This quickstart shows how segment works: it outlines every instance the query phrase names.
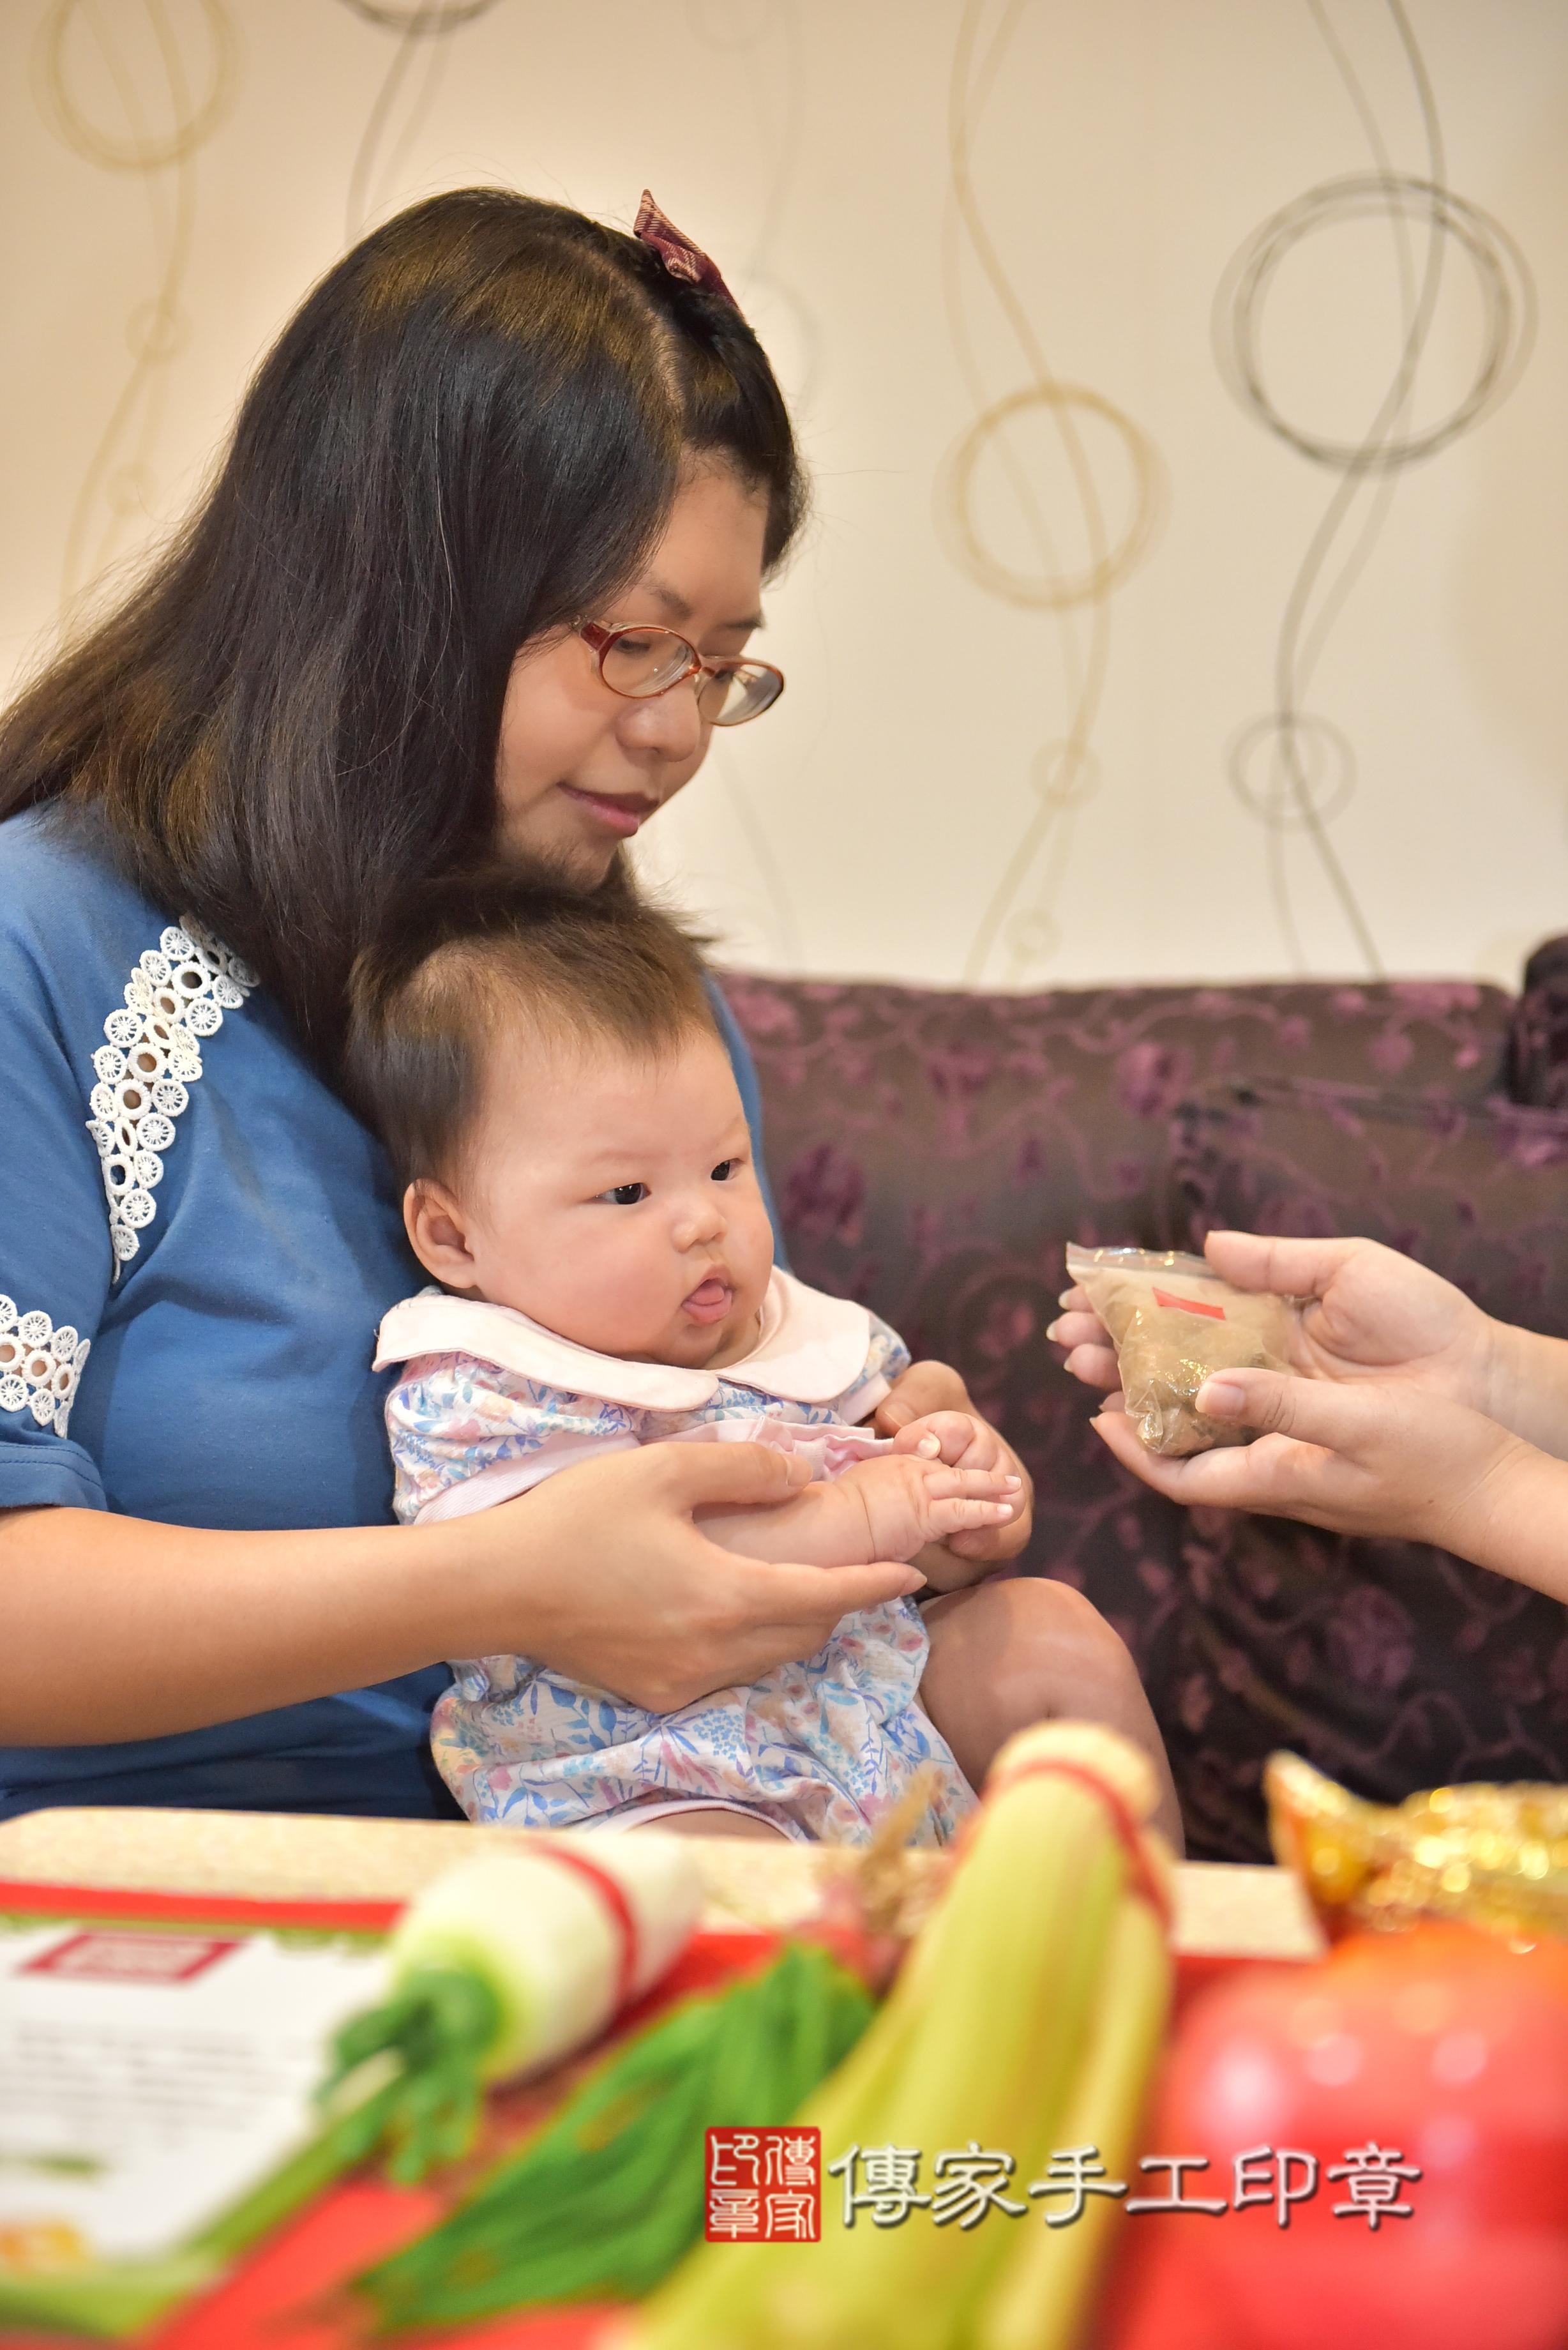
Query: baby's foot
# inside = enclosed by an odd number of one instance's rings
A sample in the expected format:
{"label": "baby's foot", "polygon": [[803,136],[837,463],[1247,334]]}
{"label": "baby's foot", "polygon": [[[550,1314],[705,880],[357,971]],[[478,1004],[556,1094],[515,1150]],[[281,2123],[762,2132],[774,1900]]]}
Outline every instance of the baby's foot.
{"label": "baby's foot", "polygon": [[850,1466],[836,1482],[840,1492],[852,1492],[866,1511],[870,1538],[868,1559],[896,1561],[910,1560],[929,1544],[945,1542],[956,1534],[1008,1523],[1015,1513],[1022,1480],[999,1470],[961,1470],[909,1455],[886,1455]]}

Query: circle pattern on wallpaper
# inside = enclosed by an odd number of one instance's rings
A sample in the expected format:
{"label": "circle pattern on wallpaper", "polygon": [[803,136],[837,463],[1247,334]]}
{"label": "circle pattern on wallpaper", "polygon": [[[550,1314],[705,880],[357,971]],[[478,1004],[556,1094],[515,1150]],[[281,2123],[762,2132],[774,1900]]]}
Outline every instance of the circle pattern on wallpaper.
{"label": "circle pattern on wallpaper", "polygon": [[1355,754],[1346,735],[1329,720],[1316,713],[1272,712],[1255,719],[1240,732],[1231,746],[1228,770],[1241,800],[1273,828],[1282,831],[1314,829],[1338,814],[1352,798],[1357,779]]}
{"label": "circle pattern on wallpaper", "polygon": [[[1272,215],[1239,251],[1220,285],[1215,308],[1215,343],[1220,369],[1234,396],[1282,440],[1314,462],[1339,471],[1387,472],[1429,457],[1443,450],[1509,394],[1528,356],[1533,328],[1533,295],[1528,270],[1513,240],[1490,215],[1445,187],[1406,174],[1357,174],[1319,184]],[[1376,411],[1352,434],[1304,421],[1272,387],[1264,358],[1270,303],[1284,267],[1314,240],[1365,225],[1406,237],[1409,268],[1421,275],[1452,258],[1468,264],[1472,295],[1468,329],[1475,346],[1460,382],[1439,412],[1417,421],[1402,413],[1412,389],[1414,361],[1429,359],[1429,323],[1407,322]],[[1329,315],[1296,322],[1299,334],[1321,326],[1316,341],[1343,374],[1345,357],[1366,338],[1366,326],[1355,310],[1360,270],[1336,265],[1332,253],[1315,257],[1328,280]],[[1449,272],[1434,282],[1433,296],[1449,312],[1458,301]]]}
{"label": "circle pattern on wallpaper", "polygon": [[1044,743],[1036,753],[1031,765],[1031,782],[1041,801],[1061,809],[1075,808],[1086,803],[1099,790],[1103,774],[1097,754],[1086,743],[1081,743],[1070,738],[1056,738]]}
{"label": "circle pattern on wallpaper", "polygon": [[157,172],[188,159],[214,129],[229,107],[237,77],[237,41],[222,0],[124,0],[106,10],[87,0],[55,0],[39,30],[34,55],[39,105],[54,130],[77,152],[106,169],[140,172]]}
{"label": "circle pattern on wallpaper", "polygon": [[[1032,384],[991,405],[961,438],[949,461],[940,509],[954,558],[976,583],[1002,600],[1025,608],[1059,609],[1099,601],[1136,566],[1152,540],[1158,516],[1158,466],[1146,435],[1114,402],[1086,387],[1055,382]],[[1026,571],[1012,553],[999,553],[989,536],[1008,511],[1031,513],[1040,543],[1051,545],[1049,517],[1060,502],[1040,497],[1048,467],[1066,473],[1086,545],[1053,567]],[[1040,425],[1052,426],[1061,447],[1050,452],[1043,444]],[[1117,515],[1113,537],[1104,523],[1107,508]]]}
{"label": "circle pattern on wallpaper", "polygon": [[491,12],[499,0],[343,0],[343,4],[366,22],[409,37],[446,34]]}

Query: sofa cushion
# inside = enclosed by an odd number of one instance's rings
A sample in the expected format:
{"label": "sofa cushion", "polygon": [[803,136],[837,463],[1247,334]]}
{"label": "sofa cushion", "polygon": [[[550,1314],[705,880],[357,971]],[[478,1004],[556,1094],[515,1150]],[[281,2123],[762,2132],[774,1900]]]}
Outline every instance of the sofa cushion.
{"label": "sofa cushion", "polygon": [[[1359,1793],[1391,1803],[1418,1786],[1465,1778],[1568,1780],[1568,1612],[1558,1603],[1421,1544],[1346,1540],[1283,1521],[1196,1512],[1184,1533],[1177,1627],[1163,1649],[1158,1705],[1196,1838],[1205,1848],[1262,1849],[1256,1775],[1272,1746],[1291,1745]],[[1186,1245],[1223,1225],[1297,1235],[1366,1232],[1435,1267],[1495,1315],[1568,1336],[1568,1116],[1498,1102],[1465,1107],[1309,1083],[1220,1089],[1177,1117],[1174,1175],[1186,1209]]]}
{"label": "sofa cushion", "polygon": [[986,1305],[977,1314],[972,1280],[988,1263],[1025,1269],[1055,1297],[1065,1242],[1161,1242],[1169,1224],[1169,1131],[1172,1111],[1199,1089],[1223,1081],[1305,1075],[1477,1101],[1500,1084],[1512,1001],[1498,990],[1467,983],[1099,989],[1017,996],[725,975],[722,982],[755,1057],[764,1102],[767,1157],[794,1262],[805,1279],[876,1305],[918,1348],[951,1357],[950,1316],[996,1347],[1003,1336]]}
{"label": "sofa cushion", "polygon": [[1498,1098],[1466,1106],[1308,1079],[1286,1084],[1262,1080],[1217,1089],[1179,1109],[1173,1123],[1173,1164],[1184,1245],[1199,1246],[1207,1231],[1225,1227],[1309,1236],[1355,1232],[1382,1241],[1440,1272],[1490,1314],[1564,1336],[1568,1329],[1568,1115]]}
{"label": "sofa cushion", "polygon": [[1258,1754],[1284,1736],[1251,1739],[1231,1765],[1202,1733],[1212,1690],[1242,1672],[1240,1649],[1210,1650],[1191,1595],[1207,1542],[1188,1515],[1117,1471],[1090,1427],[1094,1399],[1064,1373],[1044,1335],[1063,1284],[1066,1241],[1173,1244],[1185,1229],[1170,1172],[1172,1111],[1197,1089],[1249,1074],[1392,1082],[1435,1098],[1477,1102],[1499,1082],[1512,1003],[1501,991],[1469,984],[1112,989],[994,995],[728,975],[723,983],[755,1055],[763,1096],[766,1149],[796,1272],[817,1285],[875,1305],[920,1353],[955,1363],[1036,1481],[1035,1534],[1024,1565],[1080,1586],[1127,1639],[1178,1752],[1195,1853],[1247,1859],[1263,1852]]}

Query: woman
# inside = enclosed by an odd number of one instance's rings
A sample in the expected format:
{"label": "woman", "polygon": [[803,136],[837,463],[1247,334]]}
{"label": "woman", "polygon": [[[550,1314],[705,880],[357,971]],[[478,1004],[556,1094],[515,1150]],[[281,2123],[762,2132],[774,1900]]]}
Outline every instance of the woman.
{"label": "woman", "polygon": [[[1555,1599],[1568,1601],[1568,1343],[1494,1321],[1449,1283],[1394,1251],[1366,1240],[1293,1240],[1216,1232],[1205,1243],[1209,1261],[1236,1287],[1307,1300],[1295,1331],[1295,1374],[1230,1369],[1209,1379],[1197,1399],[1203,1413],[1261,1432],[1254,1443],[1169,1461],[1148,1453],[1121,1410],[1107,1408],[1094,1423],[1117,1459],[1155,1489],[1183,1503],[1282,1515],[1346,1534],[1403,1538],[1433,1544]],[[1104,1330],[1076,1291],[1049,1335],[1068,1348],[1067,1368],[1086,1383],[1115,1391],[1116,1367]]]}
{"label": "woman", "polygon": [[[483,190],[435,198],[369,237],[314,291],[255,379],[223,471],[187,530],[119,611],[39,679],[0,725],[0,1012],[11,1112],[0,1187],[0,1814],[50,1802],[130,1802],[414,1814],[448,1808],[427,1760],[427,1720],[451,1656],[520,1650],[659,1708],[812,1653],[841,1616],[918,1586],[906,1567],[828,1571],[742,1563],[701,1539],[693,1510],[782,1500],[791,1467],[761,1448],[681,1448],[606,1460],[535,1496],[444,1528],[395,1529],[369,1334],[414,1274],[382,1155],[333,1090],[348,972],[389,900],[412,880],[494,849],[547,858],[587,888],[624,889],[618,847],[697,772],[713,721],[747,700],[740,658],[803,508],[798,457],[769,366],[713,271],[656,219],[641,242],[556,206]],[[602,627],[659,621],[687,647],[630,695],[609,685]],[[964,1399],[953,1376],[916,1366],[887,1408],[893,1420]],[[750,1105],[755,1086],[732,1024],[729,1039]]]}

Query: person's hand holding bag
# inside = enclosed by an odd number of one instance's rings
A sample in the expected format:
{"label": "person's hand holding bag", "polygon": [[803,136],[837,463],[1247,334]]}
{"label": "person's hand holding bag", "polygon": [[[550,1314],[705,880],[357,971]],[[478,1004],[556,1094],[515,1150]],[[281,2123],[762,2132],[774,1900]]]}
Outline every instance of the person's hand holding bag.
{"label": "person's hand holding bag", "polygon": [[[1217,1231],[1204,1243],[1209,1263],[1237,1289],[1295,1297],[1303,1305],[1290,1336],[1290,1368],[1303,1376],[1337,1381],[1410,1384],[1480,1411],[1545,1451],[1568,1458],[1568,1344],[1498,1320],[1483,1312],[1456,1286],[1407,1256],[1368,1239],[1297,1239]],[[1067,1350],[1065,1367],[1079,1380],[1112,1391],[1118,1385],[1115,1354],[1081,1291],[1064,1295],[1064,1311],[1046,1335]]]}
{"label": "person's hand holding bag", "polygon": [[[1408,1381],[1507,1421],[1494,1391],[1504,1385],[1505,1340],[1524,1336],[1491,1320],[1455,1286],[1407,1257],[1372,1241],[1291,1239],[1219,1231],[1209,1235],[1203,1252],[1211,1267],[1236,1289],[1303,1300],[1303,1311],[1290,1332],[1291,1367],[1305,1376],[1341,1380],[1376,1379]],[[1047,1335],[1068,1350],[1065,1367],[1085,1383],[1113,1390],[1118,1384],[1114,1350],[1081,1290],[1064,1295],[1064,1310]]]}
{"label": "person's hand holding bag", "polygon": [[[1299,1241],[1230,1233],[1210,1235],[1206,1255],[1233,1286],[1305,1298],[1293,1335],[1291,1370],[1225,1369],[1210,1378],[1197,1399],[1205,1416],[1258,1432],[1251,1445],[1166,1461],[1147,1451],[1114,1396],[1094,1424],[1119,1461],[1147,1483],[1181,1503],[1282,1515],[1353,1535],[1426,1541],[1559,1598],[1568,1598],[1568,1468],[1549,1454],[1568,1450],[1568,1346],[1491,1320],[1452,1285],[1397,1253],[1365,1240]],[[1071,1350],[1067,1367],[1092,1385],[1114,1386],[1115,1363],[1098,1322],[1075,1303],[1052,1330]]]}
{"label": "person's hand holding bag", "polygon": [[[1171,1459],[1151,1453],[1139,1440],[1117,1396],[1110,1399],[1092,1424],[1121,1463],[1159,1492],[1189,1506],[1226,1508],[1287,1516],[1351,1535],[1423,1541],[1489,1565],[1504,1487],[1532,1462],[1564,1477],[1568,1472],[1482,1413],[1406,1381],[1347,1388],[1319,1379],[1248,1367],[1216,1373],[1199,1392],[1203,1414],[1256,1433],[1252,1443]],[[1564,1557],[1560,1584],[1568,1595],[1568,1560]]]}

